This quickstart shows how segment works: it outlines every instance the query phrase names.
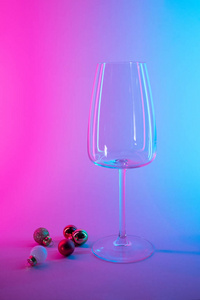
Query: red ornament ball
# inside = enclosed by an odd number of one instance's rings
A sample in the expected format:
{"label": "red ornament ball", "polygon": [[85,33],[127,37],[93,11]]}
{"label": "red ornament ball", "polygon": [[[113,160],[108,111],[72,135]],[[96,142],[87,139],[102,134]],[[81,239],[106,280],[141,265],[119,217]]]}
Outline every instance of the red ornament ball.
{"label": "red ornament ball", "polygon": [[63,239],[65,240],[61,240],[58,245],[58,249],[60,253],[64,256],[68,256],[72,254],[75,248],[74,242],[70,239]]}
{"label": "red ornament ball", "polygon": [[72,225],[68,225],[64,228],[63,233],[64,237],[67,238],[72,238],[72,233],[78,228],[76,226]]}

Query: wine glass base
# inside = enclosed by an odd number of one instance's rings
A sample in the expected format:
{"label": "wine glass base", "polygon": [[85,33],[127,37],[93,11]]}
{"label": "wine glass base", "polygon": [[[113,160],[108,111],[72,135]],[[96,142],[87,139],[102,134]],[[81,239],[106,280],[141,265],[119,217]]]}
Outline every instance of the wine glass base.
{"label": "wine glass base", "polygon": [[117,239],[117,237],[113,235],[112,236],[108,236],[101,239],[95,242],[92,247],[92,251],[95,256],[106,261],[117,263],[131,263],[141,261],[149,257],[153,254],[154,250],[154,248],[152,244],[146,240],[140,237],[136,236],[128,236],[127,239],[128,243],[125,245],[121,245],[116,243]]}

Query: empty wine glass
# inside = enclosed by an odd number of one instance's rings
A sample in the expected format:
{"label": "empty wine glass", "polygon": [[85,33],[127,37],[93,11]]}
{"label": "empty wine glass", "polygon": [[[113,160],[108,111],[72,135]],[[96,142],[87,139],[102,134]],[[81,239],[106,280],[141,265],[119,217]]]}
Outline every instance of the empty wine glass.
{"label": "empty wine glass", "polygon": [[140,237],[126,235],[125,220],[125,177],[126,169],[142,167],[152,162],[156,155],[156,129],[151,90],[146,64],[139,62],[120,62],[116,63],[106,62],[97,64],[92,95],[89,120],[88,133],[88,155],[92,162],[99,166],[110,168],[119,169],[119,235],[106,237],[101,239],[94,243],[92,250],[95,255],[100,258],[108,261],[122,263],[134,262],[142,260],[150,256],[153,252],[153,247],[151,243]]}

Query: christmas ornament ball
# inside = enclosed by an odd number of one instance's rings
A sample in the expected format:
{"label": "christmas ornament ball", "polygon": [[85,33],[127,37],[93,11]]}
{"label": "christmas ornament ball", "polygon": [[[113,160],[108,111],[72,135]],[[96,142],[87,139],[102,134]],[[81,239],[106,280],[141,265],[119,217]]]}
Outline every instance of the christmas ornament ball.
{"label": "christmas ornament ball", "polygon": [[72,233],[72,237],[75,244],[75,246],[79,246],[85,243],[88,239],[88,235],[86,231],[82,229],[78,229],[76,230]]}
{"label": "christmas ornament ball", "polygon": [[43,263],[46,260],[47,256],[47,251],[45,247],[38,245],[40,246],[36,246],[33,248],[32,249],[30,253],[30,256],[27,261],[28,261],[28,262],[31,266],[35,266],[34,265]]}
{"label": "christmas ornament ball", "polygon": [[64,228],[63,233],[64,237],[68,239],[68,238],[72,238],[72,233],[78,228],[76,226],[72,225],[68,225]]}
{"label": "christmas ornament ball", "polygon": [[36,242],[40,245],[47,246],[52,242],[52,238],[49,235],[49,233],[47,229],[42,227],[39,228],[34,231],[33,237]]}
{"label": "christmas ornament ball", "polygon": [[61,240],[58,245],[58,249],[60,253],[64,256],[68,256],[72,254],[75,248],[74,242],[70,239],[63,239],[65,240]]}

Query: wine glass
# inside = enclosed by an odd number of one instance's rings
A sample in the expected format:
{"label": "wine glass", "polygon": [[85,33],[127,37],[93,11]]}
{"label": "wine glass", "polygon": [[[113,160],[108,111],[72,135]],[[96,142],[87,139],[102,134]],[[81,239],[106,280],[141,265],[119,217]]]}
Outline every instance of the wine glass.
{"label": "wine glass", "polygon": [[127,169],[142,167],[153,161],[156,155],[156,129],[151,90],[146,64],[142,62],[131,62],[104,62],[97,65],[93,88],[90,111],[88,131],[88,155],[92,162],[98,166],[110,168],[119,169],[119,235],[106,237],[95,242],[92,248],[92,252],[98,257],[104,260],[113,262],[122,263],[136,262],[144,259],[152,255],[154,249],[151,243],[143,238],[136,236],[127,236],[125,222],[125,174]]}

